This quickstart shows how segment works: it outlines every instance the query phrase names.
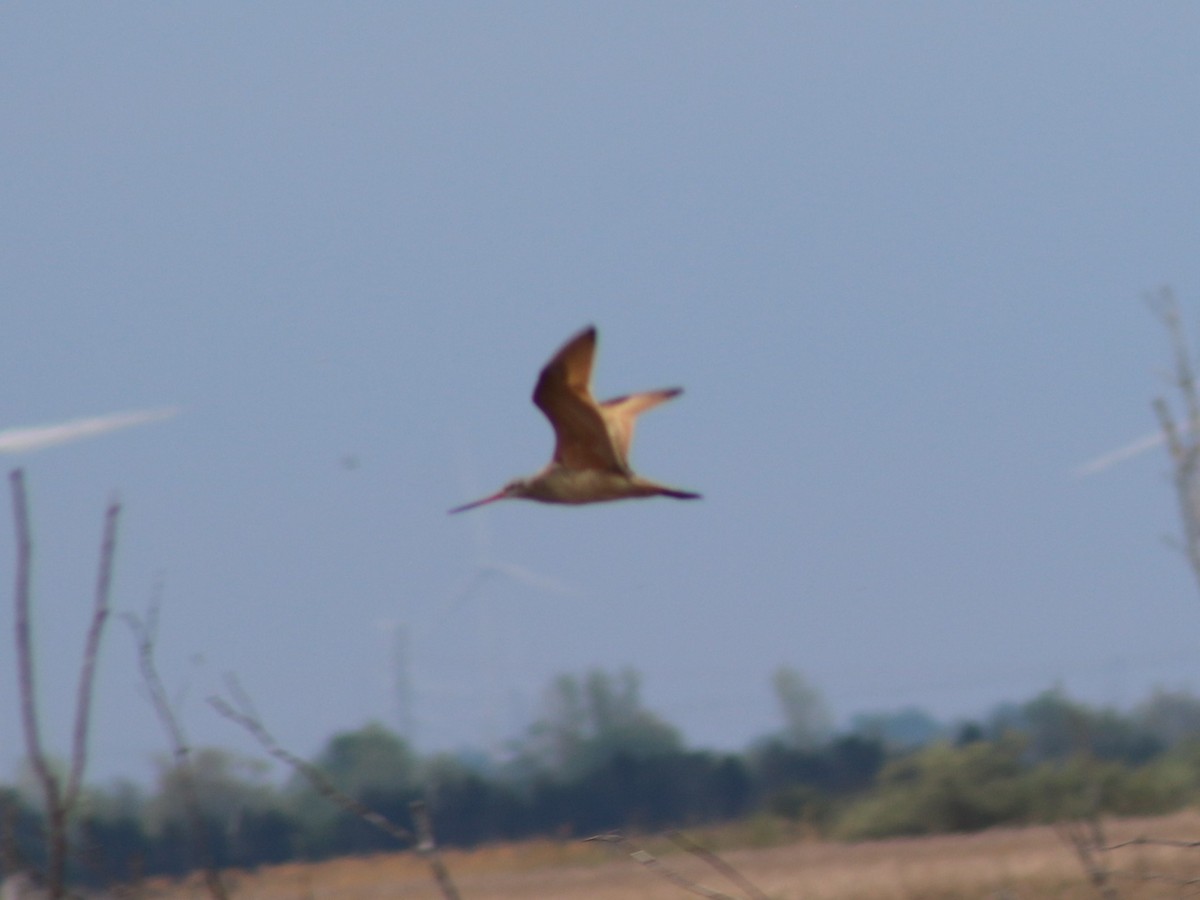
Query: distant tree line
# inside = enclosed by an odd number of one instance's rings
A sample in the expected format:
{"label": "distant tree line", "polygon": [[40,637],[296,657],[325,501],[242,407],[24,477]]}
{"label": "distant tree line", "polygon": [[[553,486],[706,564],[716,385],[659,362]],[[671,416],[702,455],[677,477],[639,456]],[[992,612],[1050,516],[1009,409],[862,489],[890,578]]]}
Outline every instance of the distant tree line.
{"label": "distant tree line", "polygon": [[[547,691],[542,715],[513,746],[504,762],[442,754],[420,758],[404,740],[377,723],[333,736],[313,761],[346,793],[410,829],[409,802],[419,798],[428,802],[441,844],[462,846],[534,836],[582,837],[616,828],[645,831],[708,824],[759,816],[833,837],[859,838],[978,829],[1004,823],[1045,822],[1095,813],[1144,814],[1172,810],[1200,796],[1200,699],[1186,693],[1160,691],[1127,713],[1089,707],[1054,689],[1022,704],[1003,706],[977,721],[947,726],[916,709],[858,717],[839,734],[820,696],[796,671],[783,669],[773,679],[785,727],[737,754],[688,749],[678,730],[642,705],[639,676],[631,670],[559,676]],[[240,867],[398,849],[388,836],[332,804],[298,775],[277,786],[268,780],[266,764],[217,749],[199,749],[191,757],[211,853],[220,867]],[[128,883],[148,874],[181,874],[198,867],[178,770],[164,762],[152,791],[127,782],[87,790],[74,837],[73,879],[90,884]],[[33,793],[18,786],[0,789],[0,865],[6,870],[43,864],[42,823]]]}

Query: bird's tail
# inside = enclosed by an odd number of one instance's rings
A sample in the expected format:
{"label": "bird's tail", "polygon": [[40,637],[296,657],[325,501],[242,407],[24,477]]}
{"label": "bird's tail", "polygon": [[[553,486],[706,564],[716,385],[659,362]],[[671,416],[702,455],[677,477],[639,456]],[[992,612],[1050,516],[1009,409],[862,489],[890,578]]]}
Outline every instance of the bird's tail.
{"label": "bird's tail", "polygon": [[702,499],[702,495],[697,493],[659,486],[658,493],[664,496],[672,497],[678,499]]}
{"label": "bird's tail", "polygon": [[637,475],[632,478],[639,487],[639,495],[647,497],[656,496],[664,496],[687,500],[702,498],[700,494],[667,486]]}

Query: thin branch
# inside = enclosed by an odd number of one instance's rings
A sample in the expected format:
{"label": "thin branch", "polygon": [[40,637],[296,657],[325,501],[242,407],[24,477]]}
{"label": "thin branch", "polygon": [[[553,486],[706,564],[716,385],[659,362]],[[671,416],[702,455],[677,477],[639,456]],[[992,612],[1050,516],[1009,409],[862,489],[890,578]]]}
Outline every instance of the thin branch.
{"label": "thin branch", "polygon": [[1200,392],[1190,350],[1185,335],[1178,304],[1169,289],[1164,288],[1159,294],[1147,298],[1147,302],[1166,327],[1171,343],[1174,367],[1173,382],[1182,399],[1187,419],[1182,424],[1174,417],[1166,400],[1160,397],[1154,400],[1153,407],[1172,460],[1173,476],[1183,524],[1185,549],[1195,577],[1200,581],[1200,430]]}
{"label": "thin branch", "polygon": [[301,773],[320,794],[359,818],[391,836],[402,844],[414,843],[417,839],[411,831],[397,825],[339,789],[319,768],[296,756],[282,747],[251,711],[237,709],[220,696],[210,696],[207,701],[218,713],[240,726],[254,737],[268,754]]}
{"label": "thin branch", "polygon": [[769,900],[768,896],[738,870],[719,855],[678,830],[668,829],[665,833],[666,837],[682,849],[698,857],[738,887],[752,900]]}
{"label": "thin branch", "polygon": [[460,900],[460,895],[442,859],[436,843],[431,817],[426,802],[419,800],[410,802],[409,807],[414,819],[419,838],[416,851],[427,860],[445,900]]}
{"label": "thin branch", "polygon": [[103,530],[92,620],[86,638],[76,702],[76,718],[73,735],[71,768],[63,800],[64,806],[71,808],[78,797],[86,764],[88,731],[95,672],[101,638],[109,612],[109,600],[117,536],[117,529],[121,508],[119,501],[113,499],[107,508]]}
{"label": "thin branch", "polygon": [[104,624],[108,615],[108,602],[120,506],[115,500],[108,507],[103,534],[93,616],[86,637],[77,697],[70,766],[65,788],[49,765],[41,739],[37,710],[31,619],[32,543],[28,501],[23,472],[19,467],[10,473],[17,548],[15,599],[15,637],[22,722],[29,762],[41,787],[45,806],[47,854],[47,892],[52,897],[62,897],[65,889],[69,818],[78,798],[86,765],[87,736],[96,665]]}
{"label": "thin branch", "polygon": [[1105,846],[1104,850],[1114,850],[1132,846],[1155,846],[1188,849],[1200,848],[1200,840],[1191,841],[1157,838],[1150,836],[1141,836]]}
{"label": "thin branch", "polygon": [[1179,434],[1178,427],[1171,414],[1167,402],[1162,398],[1156,398],[1153,402],[1153,408],[1159,420],[1170,453],[1173,460],[1177,465],[1181,465],[1185,459],[1185,449]]}
{"label": "thin branch", "polygon": [[32,540],[23,470],[18,468],[10,472],[17,550],[15,598],[15,626],[19,689],[23,729],[29,762],[42,788],[47,810],[59,806],[59,788],[57,780],[47,764],[41,741],[37,714],[30,617]]}
{"label": "thin branch", "polygon": [[1187,412],[1189,431],[1194,434],[1200,425],[1200,394],[1198,394],[1195,373],[1180,314],[1178,303],[1169,287],[1163,287],[1156,296],[1147,297],[1147,301],[1151,308],[1159,315],[1170,335],[1175,365],[1175,384],[1183,398]]}
{"label": "thin branch", "polygon": [[1063,841],[1072,847],[1090,883],[1105,900],[1118,900],[1119,894],[1111,882],[1112,873],[1102,864],[1101,859],[1107,847],[1099,817],[1093,816],[1088,819],[1060,823],[1055,829]]}
{"label": "thin branch", "polygon": [[173,755],[177,762],[186,760],[190,753],[190,748],[184,731],[173,711],[166,689],[159,675],[154,657],[154,647],[157,635],[162,586],[159,581],[155,586],[144,621],[133,614],[126,613],[122,617],[133,633],[137,647],[139,667],[154,710],[170,740]]}
{"label": "thin branch", "polygon": [[46,821],[47,865],[48,894],[54,898],[61,897],[64,891],[67,849],[67,811],[63,803],[60,782],[49,766],[41,740],[37,712],[31,624],[30,619],[32,540],[23,470],[15,469],[9,474],[12,490],[17,549],[15,604],[15,635],[22,723],[30,765],[42,790]]}
{"label": "thin branch", "polygon": [[338,788],[321,769],[284,749],[262,723],[251,700],[235,677],[226,676],[226,685],[237,707],[219,696],[210,696],[207,701],[221,715],[239,725],[256,739],[266,752],[304,776],[315,790],[327,799],[403,844],[416,844],[416,850],[428,863],[445,900],[460,900],[460,895],[438,851],[428,807],[421,801],[414,801],[409,806],[418,830],[416,834],[396,824]]}
{"label": "thin branch", "polygon": [[634,860],[655,874],[682,889],[713,900],[738,900],[732,896],[710,888],[695,881],[663,863],[647,851],[636,846],[618,831],[590,837],[584,840],[607,843],[625,852]]}
{"label": "thin branch", "polygon": [[144,622],[131,613],[123,617],[133,633],[137,646],[140,671],[158,720],[167,734],[172,750],[194,849],[204,873],[205,882],[210,894],[219,900],[229,897],[212,854],[191,761],[191,749],[183,728],[173,710],[166,689],[158,672],[154,654],[162,592],[162,581],[155,584]]}

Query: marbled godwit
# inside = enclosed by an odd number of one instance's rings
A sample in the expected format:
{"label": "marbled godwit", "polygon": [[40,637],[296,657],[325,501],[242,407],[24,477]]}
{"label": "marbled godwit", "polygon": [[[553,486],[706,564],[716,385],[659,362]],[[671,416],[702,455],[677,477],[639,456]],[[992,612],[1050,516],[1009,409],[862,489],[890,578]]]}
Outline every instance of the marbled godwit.
{"label": "marbled godwit", "polygon": [[629,466],[628,455],[637,415],[682,393],[681,387],[631,394],[598,403],[591,395],[590,384],[597,332],[591,325],[569,340],[542,370],[533,394],[533,402],[545,415],[555,430],[556,444],[552,461],[536,475],[515,479],[494,494],[448,511],[455,513],[507,498],[520,498],[549,503],[578,504],[660,495],[683,499],[698,499],[698,494],[663,486],[635,474]]}

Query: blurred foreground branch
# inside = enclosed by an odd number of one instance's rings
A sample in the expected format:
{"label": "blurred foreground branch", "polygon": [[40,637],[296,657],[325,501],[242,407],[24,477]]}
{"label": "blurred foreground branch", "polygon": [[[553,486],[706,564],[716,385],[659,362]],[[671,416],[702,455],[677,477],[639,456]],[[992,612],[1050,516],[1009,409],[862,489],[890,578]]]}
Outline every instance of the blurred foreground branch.
{"label": "blurred foreground branch", "polygon": [[381,814],[339,789],[320,768],[296,756],[281,746],[262,723],[250,700],[236,679],[230,676],[226,683],[234,703],[217,696],[208,697],[208,703],[221,715],[240,726],[254,737],[268,754],[303,775],[318,793],[363,821],[384,832],[403,845],[414,845],[418,854],[425,858],[445,900],[460,900],[460,895],[442,859],[436,843],[431,819],[426,803],[415,801],[409,805],[419,834],[394,823]]}
{"label": "blurred foreground branch", "polygon": [[1200,885],[1200,876],[1179,875],[1150,869],[1148,861],[1135,862],[1133,867],[1117,867],[1111,864],[1113,852],[1136,847],[1168,848],[1181,850],[1200,849],[1200,840],[1167,839],[1144,835],[1108,844],[1099,817],[1092,816],[1087,819],[1061,823],[1055,827],[1061,839],[1073,849],[1090,883],[1104,900],[1117,900],[1120,896],[1114,882],[1157,883],[1182,888],[1193,888]]}
{"label": "blurred foreground branch", "polygon": [[85,642],[77,692],[70,764],[65,785],[52,769],[42,744],[37,709],[31,618],[32,540],[27,494],[22,469],[15,469],[10,473],[17,552],[15,595],[15,638],[22,723],[29,762],[42,792],[47,822],[47,892],[51,898],[64,896],[70,818],[79,797],[86,765],[88,732],[96,666],[104,627],[109,614],[109,599],[120,506],[116,499],[110,502],[105,515],[92,615]]}
{"label": "blurred foreground branch", "polygon": [[419,840],[416,851],[427,860],[444,897],[448,900],[460,900],[460,896],[445,866],[437,847],[431,819],[427,806],[424,801],[416,800],[408,804],[419,834]]}
{"label": "blurred foreground branch", "polygon": [[167,734],[182,795],[193,847],[204,874],[205,883],[210,895],[218,900],[226,900],[228,893],[222,881],[211,852],[207,831],[201,809],[191,757],[191,749],[182,726],[174,712],[156,665],[154,652],[161,602],[162,586],[160,581],[155,586],[144,621],[131,613],[122,616],[134,635],[138,653],[139,669],[157,718]]}
{"label": "blurred foreground branch", "polygon": [[743,874],[715,852],[700,844],[687,835],[675,829],[668,829],[665,834],[670,840],[682,849],[698,857],[742,890],[750,900],[769,900],[768,896],[760,889],[746,878]]}
{"label": "blurred foreground branch", "polygon": [[1061,839],[1072,848],[1083,869],[1088,880],[1104,900],[1117,900],[1119,895],[1111,880],[1111,873],[1105,864],[1105,855],[1108,849],[1099,817],[1094,815],[1084,819],[1062,822],[1054,827]]}
{"label": "blurred foreground branch", "polygon": [[1200,397],[1191,352],[1187,342],[1177,301],[1169,288],[1164,288],[1147,301],[1166,327],[1171,341],[1173,359],[1172,384],[1179,394],[1184,408],[1184,420],[1181,425],[1172,412],[1166,398],[1158,397],[1152,403],[1171,457],[1174,481],[1183,523],[1185,550],[1196,579],[1200,583]]}

